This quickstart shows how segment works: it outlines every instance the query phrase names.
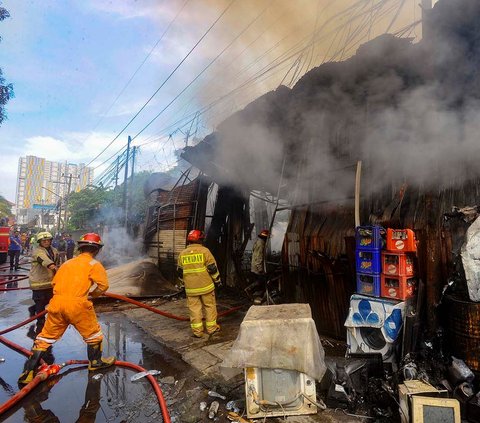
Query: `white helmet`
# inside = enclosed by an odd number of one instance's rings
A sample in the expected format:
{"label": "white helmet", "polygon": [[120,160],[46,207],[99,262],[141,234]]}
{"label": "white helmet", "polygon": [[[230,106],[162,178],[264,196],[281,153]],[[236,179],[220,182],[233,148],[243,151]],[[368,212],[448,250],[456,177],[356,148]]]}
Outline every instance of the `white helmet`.
{"label": "white helmet", "polygon": [[37,234],[36,238],[38,243],[40,243],[40,241],[45,240],[53,239],[53,237],[51,233],[47,232],[41,232]]}

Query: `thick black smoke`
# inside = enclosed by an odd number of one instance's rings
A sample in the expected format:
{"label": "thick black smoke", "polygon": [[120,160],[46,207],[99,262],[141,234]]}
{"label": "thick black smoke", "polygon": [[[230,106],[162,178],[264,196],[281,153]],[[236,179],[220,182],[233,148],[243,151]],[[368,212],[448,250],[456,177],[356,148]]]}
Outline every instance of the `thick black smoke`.
{"label": "thick black smoke", "polygon": [[388,35],[381,36],[359,48],[355,56],[343,62],[327,63],[310,71],[291,89],[280,87],[251,103],[243,110],[231,116],[220,125],[217,132],[207,137],[203,145],[186,152],[186,158],[219,181],[255,189],[263,189],[276,193],[283,169],[282,196],[297,201],[347,197],[352,195],[354,180],[354,166],[358,159],[363,161],[365,173],[364,189],[373,192],[391,183],[406,181],[410,184],[425,188],[454,186],[479,175],[480,143],[478,139],[480,126],[480,78],[478,73],[480,57],[480,2],[476,0],[440,0],[429,15],[427,37],[417,44]]}

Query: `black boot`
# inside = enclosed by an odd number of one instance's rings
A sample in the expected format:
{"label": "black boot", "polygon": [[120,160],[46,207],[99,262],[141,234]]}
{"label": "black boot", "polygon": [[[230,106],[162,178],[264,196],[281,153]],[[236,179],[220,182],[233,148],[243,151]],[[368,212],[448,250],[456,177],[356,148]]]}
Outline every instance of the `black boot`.
{"label": "black boot", "polygon": [[18,380],[18,384],[27,384],[31,382],[35,376],[35,372],[39,365],[39,363],[44,353],[44,351],[36,349],[32,349],[32,353],[33,353],[25,363],[23,372],[20,376]]}
{"label": "black boot", "polygon": [[114,364],[117,358],[113,357],[102,357],[102,342],[95,344],[87,344],[87,352],[89,363],[88,370],[93,371],[106,368]]}

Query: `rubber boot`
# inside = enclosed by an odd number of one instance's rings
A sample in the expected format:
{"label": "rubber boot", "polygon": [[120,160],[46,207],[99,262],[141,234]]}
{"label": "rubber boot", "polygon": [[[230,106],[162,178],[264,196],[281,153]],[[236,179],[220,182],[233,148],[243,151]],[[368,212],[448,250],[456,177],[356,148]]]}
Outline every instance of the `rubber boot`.
{"label": "rubber boot", "polygon": [[102,342],[95,344],[87,344],[87,351],[89,363],[88,370],[93,371],[106,368],[114,364],[116,360],[115,356],[107,357],[102,357]]}
{"label": "rubber boot", "polygon": [[36,349],[32,349],[32,353],[33,353],[25,363],[23,372],[20,376],[18,380],[18,384],[27,384],[31,382],[35,376],[35,372],[39,365],[39,363],[44,353],[44,351]]}

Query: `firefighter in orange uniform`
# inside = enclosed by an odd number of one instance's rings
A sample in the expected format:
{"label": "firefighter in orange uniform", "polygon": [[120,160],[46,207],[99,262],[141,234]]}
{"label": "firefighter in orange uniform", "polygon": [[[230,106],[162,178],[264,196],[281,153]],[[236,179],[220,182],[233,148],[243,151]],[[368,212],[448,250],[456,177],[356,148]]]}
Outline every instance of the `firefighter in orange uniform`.
{"label": "firefighter in orange uniform", "polygon": [[[58,270],[52,282],[54,295],[48,306],[48,313],[44,328],[35,339],[31,357],[25,363],[24,371],[19,378],[18,383],[28,383],[32,380],[40,360],[47,349],[60,339],[69,325],[73,325],[81,335],[87,344],[87,351],[89,363],[88,369],[92,371],[105,368],[115,363],[115,357],[102,358],[102,347],[103,335],[94,310],[92,302],[87,299],[89,294],[94,298],[103,294],[109,288],[106,271],[102,264],[94,258],[103,246],[100,235],[93,233],[86,233],[78,242],[79,255],[65,263]],[[96,286],[93,291],[89,292],[95,284]]]}
{"label": "firefighter in orange uniform", "polygon": [[191,326],[194,336],[198,337],[202,337],[204,333],[204,326],[202,321],[203,313],[202,309],[205,309],[205,326],[207,334],[212,334],[220,330],[220,326],[216,323],[217,313],[215,295],[215,284],[221,287],[221,281],[216,262],[209,249],[203,246],[202,244],[205,237],[203,232],[199,230],[191,230],[187,237],[187,247],[180,254],[178,258],[178,277],[184,282],[187,299],[187,303],[189,310]]}

